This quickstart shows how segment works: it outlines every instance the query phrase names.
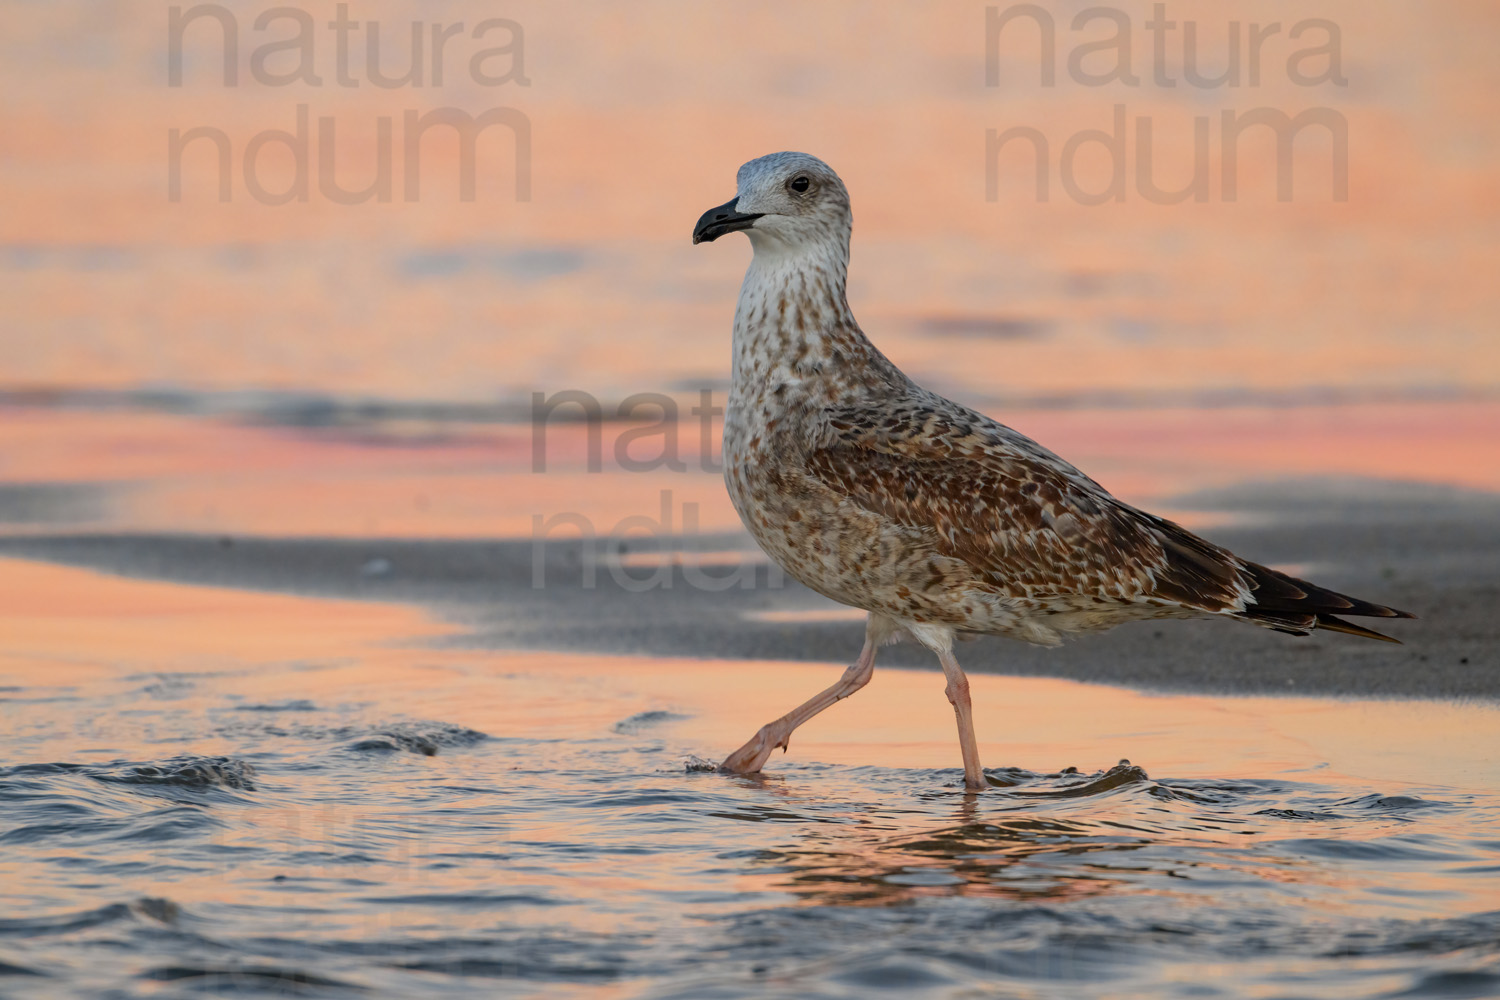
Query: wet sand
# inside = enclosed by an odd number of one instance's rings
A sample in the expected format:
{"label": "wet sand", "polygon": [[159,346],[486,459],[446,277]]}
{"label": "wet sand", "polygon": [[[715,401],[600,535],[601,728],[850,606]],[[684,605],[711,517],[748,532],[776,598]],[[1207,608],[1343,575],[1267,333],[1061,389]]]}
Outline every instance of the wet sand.
{"label": "wet sand", "polygon": [[[187,534],[59,532],[53,529],[0,538],[0,555],[95,568],[126,576],[277,592],[417,604],[463,628],[443,641],[456,646],[722,659],[847,661],[861,644],[859,617],[775,573],[740,534],[660,540],[551,540],[540,547],[531,540],[287,538]],[[1353,594],[1414,612],[1419,621],[1386,623],[1401,646],[1333,634],[1296,638],[1221,621],[1139,623],[1048,650],[988,637],[960,646],[961,659],[971,671],[1064,678],[1169,691],[1439,698],[1500,697],[1500,498],[1478,490],[1360,481],[1304,481],[1183,496],[1176,505],[1207,515],[1206,536],[1238,552]],[[881,652],[882,665],[932,667],[924,651],[904,644]],[[0,497],[18,520],[36,497],[12,490]],[[597,558],[591,586],[585,566]]]}

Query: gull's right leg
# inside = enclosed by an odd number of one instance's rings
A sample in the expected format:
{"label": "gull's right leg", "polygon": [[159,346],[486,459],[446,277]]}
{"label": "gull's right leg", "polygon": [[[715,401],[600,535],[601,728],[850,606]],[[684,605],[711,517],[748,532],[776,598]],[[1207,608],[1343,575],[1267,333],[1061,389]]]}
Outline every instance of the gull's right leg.
{"label": "gull's right leg", "polygon": [[873,627],[868,629],[865,643],[857,662],[849,667],[838,682],[782,717],[762,727],[751,740],[724,760],[719,771],[741,774],[749,774],[759,772],[774,749],[778,747],[786,749],[790,735],[799,726],[838,701],[851,695],[866,685],[872,677],[876,650],[880,640]]}
{"label": "gull's right leg", "polygon": [[947,679],[946,693],[955,712],[965,776],[965,787],[971,790],[984,789],[987,785],[979,759],[976,737],[973,722],[969,683],[965,674],[950,649],[938,651],[940,662]]}

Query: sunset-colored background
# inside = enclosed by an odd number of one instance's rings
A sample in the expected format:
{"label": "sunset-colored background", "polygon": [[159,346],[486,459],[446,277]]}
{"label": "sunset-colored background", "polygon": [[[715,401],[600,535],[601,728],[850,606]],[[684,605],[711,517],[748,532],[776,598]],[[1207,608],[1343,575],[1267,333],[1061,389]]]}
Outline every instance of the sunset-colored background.
{"label": "sunset-colored background", "polygon": [[[706,527],[735,525],[715,476],[634,475],[602,510],[561,430],[548,439],[551,477],[531,476],[526,424],[532,393],[582,389],[613,409],[633,392],[670,393],[681,401],[685,436],[699,429],[687,411],[706,387],[722,406],[733,298],[749,249],[739,240],[692,248],[687,237],[698,212],[727,198],[739,162],[784,147],[820,154],[847,179],[856,213],[851,302],[874,341],[916,379],[1014,423],[1136,500],[1243,479],[1321,473],[1495,486],[1500,393],[1500,251],[1491,6],[1261,2],[1228,18],[1219,4],[1173,3],[1162,68],[1177,86],[1157,85],[1151,4],[1121,4],[1138,85],[1085,86],[1069,68],[1076,49],[1112,36],[1111,20],[1069,27],[1081,4],[1054,7],[1056,85],[1042,86],[1041,33],[1025,16],[1007,25],[991,50],[984,4],[577,5],[552,3],[481,5],[360,4],[350,11],[348,86],[339,86],[337,4],[309,4],[307,68],[320,84],[257,82],[253,53],[298,31],[289,17],[256,30],[257,4],[215,5],[238,32],[237,86],[224,86],[223,23],[206,14],[186,22],[177,56],[168,5],[25,4],[8,13],[0,225],[1,387],[13,401],[73,404],[148,409],[339,423],[357,403],[490,407],[517,431],[486,430],[457,458],[507,481],[471,491],[464,525],[424,516],[428,531],[521,534],[532,513],[649,514],[662,483],[703,507]],[[459,200],[456,141],[441,127],[423,141],[421,197],[405,201],[402,139],[405,112],[518,110],[530,124],[529,200],[517,200],[513,131],[495,125],[478,140],[475,200]],[[1348,122],[1348,201],[1335,201],[1329,134],[1311,126],[1295,142],[1293,201],[1278,201],[1273,134],[1251,128],[1240,143],[1238,200],[1222,195],[1223,112],[1333,110]],[[26,434],[48,464],[13,442],[0,457],[0,474],[14,479],[157,476],[116,448],[98,465],[72,450],[79,428],[10,411],[0,435]],[[1124,200],[1085,207],[1062,189],[1060,158],[1070,135],[1112,127],[1117,103],[1128,115]],[[250,194],[241,158],[258,132],[292,128],[307,107],[309,198],[270,206]],[[319,191],[319,119],[333,123],[338,184],[357,191],[376,177],[376,121],[392,120],[392,201],[337,205]],[[1193,174],[1193,117],[1209,124],[1208,201],[1163,206],[1139,194],[1137,120],[1152,120],[1156,184],[1177,189]],[[986,132],[1031,126],[1048,138],[1050,200],[1039,202],[1030,147],[1012,141],[993,163],[997,198],[986,200]],[[323,447],[295,434],[243,447],[230,431],[213,449],[257,484],[296,447]],[[183,151],[180,201],[168,199],[169,130],[220,129],[232,149],[230,201],[219,201],[217,149],[201,138]],[[374,87],[366,65],[370,21],[380,24],[382,73],[407,73],[411,25],[422,23],[421,86]],[[1192,87],[1182,66],[1187,22],[1194,22],[1198,74],[1227,73],[1230,30],[1239,38],[1241,86]],[[331,518],[239,509],[232,518],[243,529],[331,531]],[[1077,154],[1078,185],[1101,191],[1113,174],[1097,142]],[[130,430],[114,412],[107,431],[173,447],[186,431],[167,420]],[[372,460],[359,448],[324,449],[306,463],[322,478]],[[292,155],[270,142],[258,158],[264,188],[285,189]],[[439,87],[431,47],[436,23],[466,25],[445,42]],[[293,75],[301,57],[285,50],[265,57],[259,73]],[[1083,56],[1081,71],[1103,74],[1120,58],[1114,50]],[[192,516],[181,497],[137,522]],[[396,434],[432,438],[419,410]],[[405,506],[371,514],[389,529],[409,519]],[[1281,25],[1249,59],[1253,26]],[[471,35],[486,17],[508,22]]]}
{"label": "sunset-colored background", "polygon": [[[1173,2],[1165,63],[1176,88],[1152,83],[1151,3],[1125,3],[1139,85],[1084,86],[1069,77],[1070,53],[1112,34],[1110,21],[1068,28],[1081,3],[1056,5],[1057,85],[1040,86],[1037,31],[1025,18],[1006,27],[998,50],[999,86],[986,86],[985,4],[587,4],[508,4],[358,3],[349,17],[380,23],[384,72],[401,75],[412,21],[451,24],[504,16],[524,29],[515,56],[489,56],[487,72],[525,75],[495,87],[473,82],[468,59],[510,39],[509,28],[448,39],[441,87],[427,52],[422,87],[375,88],[364,67],[366,29],[351,33],[351,88],[337,85],[333,3],[307,3],[318,86],[258,84],[249,58],[259,45],[295,34],[288,19],[255,31],[260,4],[224,3],[239,28],[239,85],[223,86],[220,24],[205,16],[186,27],[181,87],[169,86],[168,4],[22,4],[7,12],[1,219],[6,385],[304,391],[417,399],[486,400],[571,387],[606,395],[723,382],[730,306],[749,249],[740,241],[694,249],[686,238],[699,212],[731,195],[737,165],[766,151],[801,148],[828,160],[851,187],[856,220],[851,299],[870,335],[920,380],[986,400],[1112,394],[1142,403],[1254,391],[1280,398],[1490,394],[1500,380],[1497,314],[1496,70],[1492,4],[1259,3],[1234,13],[1244,53],[1251,23],[1283,25],[1262,44],[1260,85],[1203,89],[1182,79],[1183,23],[1196,21],[1200,73],[1224,72],[1229,18],[1221,4]],[[394,119],[394,200],[339,206],[319,193],[317,135],[311,136],[309,200],[263,205],[246,189],[241,156],[257,132],[294,128],[299,104],[335,124],[338,183],[358,190],[374,177],[376,119]],[[420,200],[403,200],[402,114],[443,108],[520,110],[532,127],[530,201],[516,201],[511,135],[495,126],[480,141],[476,200],[458,201],[453,141],[439,129],[426,141]],[[1271,133],[1252,129],[1242,142],[1239,201],[1222,201],[1219,114],[1268,107],[1289,114],[1329,107],[1349,122],[1348,202],[1333,202],[1327,131],[1310,127],[1297,142],[1294,201],[1277,201]],[[1066,139],[1084,129],[1110,129],[1116,103],[1131,117],[1124,202],[1079,206],[1060,187],[1058,161]],[[1137,194],[1134,121],[1153,119],[1157,183],[1175,189],[1190,177],[1192,117],[1211,120],[1210,201],[1164,207]],[[1013,143],[1000,157],[998,200],[986,201],[986,129],[1037,128],[1051,140],[1051,200],[1039,203],[1027,146]],[[218,201],[216,154],[205,139],[184,153],[181,202],[168,201],[168,131],[218,127],[233,144],[232,201]],[[1343,84],[1296,85],[1287,59],[1328,39],[1326,29],[1289,30],[1312,17],[1338,26]],[[1097,191],[1109,178],[1097,144],[1078,154],[1079,184]],[[289,155],[273,144],[262,152],[265,187],[280,191]],[[285,51],[266,60],[267,71],[291,72],[297,60]],[[1103,73],[1116,56],[1097,52],[1082,67]],[[1316,75],[1329,60],[1309,56],[1299,71]]]}

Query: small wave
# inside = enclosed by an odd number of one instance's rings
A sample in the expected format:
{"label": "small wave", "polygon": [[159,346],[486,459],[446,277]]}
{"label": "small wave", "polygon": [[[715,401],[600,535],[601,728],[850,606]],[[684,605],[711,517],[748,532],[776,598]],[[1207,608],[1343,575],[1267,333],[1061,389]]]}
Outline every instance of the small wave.
{"label": "small wave", "polygon": [[363,902],[380,905],[440,907],[468,910],[484,910],[517,906],[541,907],[560,905],[560,901],[543,895],[520,893],[425,893],[408,895],[368,897]]}
{"label": "small wave", "polygon": [[633,734],[660,724],[687,719],[689,716],[665,710],[651,710],[637,713],[615,723],[612,728],[615,733],[624,734]]}
{"label": "small wave", "polygon": [[132,911],[127,903],[112,903],[104,906],[48,917],[0,918],[0,937],[37,937],[66,934],[129,918]]}
{"label": "small wave", "polygon": [[1365,796],[1339,801],[1336,806],[1374,811],[1398,813],[1432,808],[1447,807],[1449,803],[1410,796],[1397,795],[1389,796],[1377,794],[1370,794]]}
{"label": "small wave", "polygon": [[314,702],[290,701],[283,703],[271,703],[237,706],[234,712],[225,714],[215,727],[214,734],[221,738],[238,741],[261,740],[265,738],[286,739],[344,744],[344,749],[359,752],[404,752],[431,756],[443,749],[470,746],[490,738],[488,734],[453,723],[422,721],[397,721],[383,724],[325,725],[304,723],[298,719],[322,711]]}
{"label": "small wave", "polygon": [[442,748],[471,746],[488,738],[487,734],[469,728],[447,723],[397,723],[366,734],[349,745],[348,749],[361,752],[390,752],[403,751],[421,755],[434,756]]}
{"label": "small wave", "polygon": [[987,777],[993,777],[992,784],[1002,787],[1013,788],[1030,780],[1046,780],[1056,787],[1014,790],[1011,795],[1056,798],[1077,798],[1102,794],[1128,785],[1143,784],[1150,780],[1144,769],[1126,760],[1122,761],[1105,771],[1086,776],[1073,767],[1052,775],[1034,775],[1015,769],[997,769],[995,773],[986,771]]}
{"label": "small wave", "polygon": [[199,981],[198,987],[227,993],[240,991],[259,992],[267,990],[300,992],[303,987],[322,987],[364,990],[360,985],[297,970],[273,967],[173,965],[154,968],[142,973],[141,978],[160,982]]}
{"label": "small wave", "polygon": [[132,912],[138,915],[162,924],[173,924],[177,923],[182,914],[181,907],[172,900],[160,897],[143,897],[134,901],[131,905]]}
{"label": "small wave", "polygon": [[77,843],[98,843],[116,841],[142,841],[150,843],[190,839],[224,824],[200,807],[179,805],[154,810],[135,816],[88,816],[61,822],[34,822],[15,827],[0,834],[0,844],[20,846],[56,842]]}
{"label": "small wave", "polygon": [[1409,921],[1381,921],[1341,935],[1325,952],[1326,957],[1344,959],[1370,956],[1423,954],[1432,955],[1451,954],[1473,949],[1494,951],[1500,941],[1500,910],[1466,916]]}
{"label": "small wave", "polygon": [[[488,978],[523,981],[591,983],[616,981],[634,971],[629,953],[646,950],[636,936],[622,931],[605,938],[580,932],[553,936],[522,936],[467,944],[465,949],[473,953],[410,959],[393,964],[393,968],[471,979]],[[707,996],[714,994],[700,993],[690,995]]]}
{"label": "small wave", "polygon": [[304,699],[294,699],[281,702],[249,704],[235,706],[235,711],[248,712],[265,712],[269,713],[282,712],[313,712],[318,710],[317,706],[311,701]]}
{"label": "small wave", "polygon": [[252,779],[256,769],[247,762],[231,757],[204,757],[184,756],[154,763],[112,765],[104,768],[84,767],[82,772],[97,780],[111,783],[131,785],[161,785],[202,789],[217,787],[240,790],[254,790],[256,786]]}
{"label": "small wave", "polygon": [[1477,970],[1457,970],[1430,973],[1421,977],[1413,986],[1398,993],[1389,994],[1392,998],[1403,997],[1413,997],[1422,1000],[1442,1000],[1447,997],[1456,1000],[1488,1000],[1500,995],[1500,973]]}
{"label": "small wave", "polygon": [[141,694],[155,699],[167,701],[180,699],[188,696],[194,692],[196,684],[182,675],[163,675],[140,689]]}
{"label": "small wave", "polygon": [[45,977],[46,973],[0,960],[0,977],[14,977],[18,976]]}
{"label": "small wave", "polygon": [[1339,821],[1347,818],[1338,813],[1290,808],[1268,808],[1255,811],[1253,815],[1300,821],[1325,822]]}
{"label": "small wave", "polygon": [[0,937],[17,937],[26,938],[65,935],[121,921],[145,919],[160,924],[176,924],[182,915],[181,908],[174,901],[156,897],[144,897],[128,902],[117,902],[98,907],[50,916],[15,918],[0,918]]}
{"label": "small wave", "polygon": [[24,814],[34,822],[29,826],[15,828],[2,835],[8,839],[19,836],[90,828],[90,824],[124,823],[139,820],[140,816],[121,816],[119,807],[106,804],[96,793],[87,792],[70,779],[83,778],[113,786],[196,791],[254,791],[255,767],[238,758],[186,755],[153,762],[118,761],[106,764],[80,764],[64,762],[29,763],[0,768],[0,802],[7,802],[13,816]]}
{"label": "small wave", "polygon": [[1462,861],[1462,856],[1401,837],[1388,837],[1365,840],[1355,840],[1322,838],[1279,841],[1277,845],[1306,856],[1353,861],[1387,862],[1400,860],[1409,861]]}
{"label": "small wave", "polygon": [[1233,807],[1263,799],[1281,797],[1288,793],[1288,788],[1268,781],[1185,780],[1174,779],[1154,784],[1149,791],[1154,797],[1167,801],[1181,800],[1199,805],[1218,807]]}

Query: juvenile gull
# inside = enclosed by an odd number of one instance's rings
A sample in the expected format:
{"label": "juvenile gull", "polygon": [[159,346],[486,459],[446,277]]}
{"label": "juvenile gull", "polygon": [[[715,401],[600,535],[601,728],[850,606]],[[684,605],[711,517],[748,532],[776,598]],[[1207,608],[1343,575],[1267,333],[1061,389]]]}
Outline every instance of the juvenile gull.
{"label": "juvenile gull", "polygon": [[1168,521],[1123,503],[1065,461],[1011,428],[916,385],[879,352],[859,329],[845,298],[852,216],[848,193],[833,169],[811,155],[785,151],[753,160],[739,169],[736,198],[703,214],[692,235],[695,244],[744,230],[755,251],[740,292],[734,320],[732,380],[725,420],[723,451],[727,492],[757,544],[793,577],[822,595],[868,612],[864,649],[839,682],[759,731],[720,766],[733,773],[756,773],[798,725],[869,683],[878,645],[908,636],[937,653],[957,720],[966,786],[984,788],[967,680],[951,650],[959,633],[994,634],[1043,645],[1135,620],[1221,616],[1303,637],[1318,628],[1396,642],[1337,615],[1411,619],[1410,614],[1333,592],[1242,559]]}

